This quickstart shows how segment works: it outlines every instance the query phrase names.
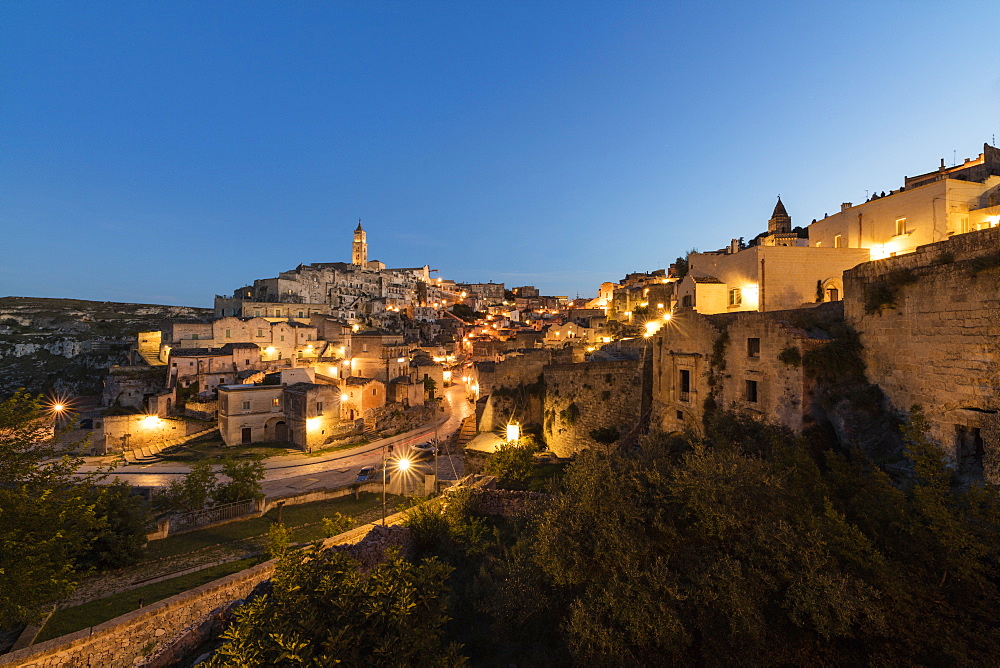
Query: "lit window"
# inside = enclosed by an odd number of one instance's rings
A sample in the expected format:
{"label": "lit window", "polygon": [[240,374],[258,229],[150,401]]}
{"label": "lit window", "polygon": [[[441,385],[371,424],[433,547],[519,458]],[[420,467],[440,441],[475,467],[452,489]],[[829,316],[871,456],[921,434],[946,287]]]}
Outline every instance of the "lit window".
{"label": "lit window", "polygon": [[843,247],[842,240],[842,235],[835,235],[834,238],[834,248],[841,248]]}
{"label": "lit window", "polygon": [[729,306],[740,306],[742,303],[742,290],[739,288],[734,288],[729,290]]}
{"label": "lit window", "polygon": [[276,397],[272,399],[272,406],[275,407],[280,407],[280,398]]}
{"label": "lit window", "polygon": [[900,218],[895,220],[895,235],[906,235],[906,218]]}

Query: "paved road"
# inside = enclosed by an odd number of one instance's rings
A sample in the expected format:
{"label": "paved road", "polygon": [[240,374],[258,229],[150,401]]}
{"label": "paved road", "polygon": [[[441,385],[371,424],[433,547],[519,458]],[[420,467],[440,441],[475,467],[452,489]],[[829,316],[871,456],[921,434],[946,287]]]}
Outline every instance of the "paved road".
{"label": "paved road", "polygon": [[[310,457],[303,454],[294,454],[271,457],[265,461],[265,477],[262,487],[267,496],[282,496],[314,488],[334,488],[348,485],[354,482],[361,467],[381,463],[383,448],[392,443],[396,448],[428,441],[434,438],[436,426],[438,437],[443,440],[459,429],[462,420],[473,412],[474,408],[466,399],[464,386],[458,382],[445,389],[444,398],[445,413],[431,423],[413,431],[328,455]],[[121,466],[110,475],[136,486],[149,487],[165,486],[190,470],[188,465],[163,462],[150,464]],[[91,472],[99,468],[99,462],[85,464],[80,469],[80,473]]]}

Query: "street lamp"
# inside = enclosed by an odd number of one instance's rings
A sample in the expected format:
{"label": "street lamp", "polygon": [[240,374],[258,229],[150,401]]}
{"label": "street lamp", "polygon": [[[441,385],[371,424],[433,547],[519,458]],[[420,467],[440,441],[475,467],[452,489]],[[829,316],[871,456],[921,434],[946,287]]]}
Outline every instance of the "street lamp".
{"label": "street lamp", "polygon": [[[382,452],[383,456],[382,462],[383,476],[382,501],[382,526],[386,527],[386,493],[387,479],[386,450],[384,447]],[[411,461],[406,458],[401,458],[397,460],[395,468],[397,473],[405,473],[411,467]],[[391,452],[392,445],[388,446]]]}

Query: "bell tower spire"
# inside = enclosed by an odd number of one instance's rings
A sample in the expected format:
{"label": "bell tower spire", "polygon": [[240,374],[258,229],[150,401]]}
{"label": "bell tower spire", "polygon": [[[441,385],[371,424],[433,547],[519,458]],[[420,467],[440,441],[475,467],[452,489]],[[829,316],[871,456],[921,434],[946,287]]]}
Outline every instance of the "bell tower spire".
{"label": "bell tower spire", "polygon": [[366,266],[368,261],[368,253],[366,239],[366,233],[363,228],[361,223],[361,219],[359,218],[358,224],[354,232],[352,247],[352,264],[360,266]]}

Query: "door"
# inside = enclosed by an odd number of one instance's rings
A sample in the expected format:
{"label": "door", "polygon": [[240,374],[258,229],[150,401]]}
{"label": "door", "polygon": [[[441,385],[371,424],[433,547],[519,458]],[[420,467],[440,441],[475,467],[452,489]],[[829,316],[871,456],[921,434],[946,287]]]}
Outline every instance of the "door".
{"label": "door", "polygon": [[288,432],[286,423],[283,421],[278,421],[275,426],[275,440],[278,442],[283,442],[288,440]]}
{"label": "door", "polygon": [[252,439],[252,429],[248,427],[242,429],[242,444],[250,444]]}

